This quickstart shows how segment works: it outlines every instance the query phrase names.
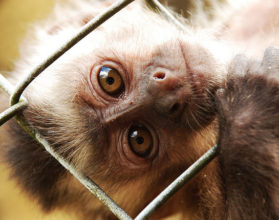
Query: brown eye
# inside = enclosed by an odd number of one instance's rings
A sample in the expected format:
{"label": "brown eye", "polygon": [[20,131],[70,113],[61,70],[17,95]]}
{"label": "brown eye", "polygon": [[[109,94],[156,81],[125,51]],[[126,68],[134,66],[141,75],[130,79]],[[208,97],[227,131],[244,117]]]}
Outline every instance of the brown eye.
{"label": "brown eye", "polygon": [[100,86],[107,94],[112,95],[116,95],[120,94],[123,90],[124,89],[124,85],[123,80],[119,72],[111,67],[103,66],[100,70],[98,74],[98,81]]}
{"label": "brown eye", "polygon": [[132,151],[137,155],[141,157],[145,157],[149,155],[153,147],[153,139],[151,134],[149,130],[145,127],[141,125],[136,125],[138,126],[132,126],[129,131],[128,136],[129,145]]}

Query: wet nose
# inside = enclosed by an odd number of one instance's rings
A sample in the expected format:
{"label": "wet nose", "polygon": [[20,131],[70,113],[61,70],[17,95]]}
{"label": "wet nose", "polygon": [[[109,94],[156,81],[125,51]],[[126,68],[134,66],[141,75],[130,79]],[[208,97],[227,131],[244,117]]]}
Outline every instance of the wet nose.
{"label": "wet nose", "polygon": [[180,88],[181,80],[178,76],[174,76],[176,75],[174,74],[162,72],[157,72],[152,75],[150,85],[150,90],[159,90],[154,92],[158,92],[171,91],[177,89],[179,86]]}
{"label": "wet nose", "polygon": [[162,114],[168,117],[173,117],[171,118],[177,117],[180,115],[184,108],[184,104],[183,104],[185,100],[181,97],[182,79],[175,75],[170,73],[160,72],[155,72],[151,77],[150,82],[148,88],[149,93],[151,94],[154,101],[154,109],[157,113]]}

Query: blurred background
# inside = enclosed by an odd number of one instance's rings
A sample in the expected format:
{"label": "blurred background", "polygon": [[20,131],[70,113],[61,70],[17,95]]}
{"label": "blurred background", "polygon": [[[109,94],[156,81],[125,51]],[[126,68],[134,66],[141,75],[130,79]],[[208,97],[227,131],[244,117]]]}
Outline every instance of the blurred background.
{"label": "blurred background", "polygon": [[54,0],[38,0],[40,1],[32,0],[0,0],[0,70],[12,70],[13,66],[13,60],[17,59],[18,53],[18,46],[32,22],[45,18],[52,9],[54,4]]}
{"label": "blurred background", "polygon": [[[13,61],[18,58],[18,47],[30,25],[35,21],[45,18],[52,9],[54,5],[54,0],[0,0],[0,72],[12,71],[13,67]],[[48,215],[41,212],[40,208],[17,187],[14,181],[9,180],[9,173],[8,169],[4,164],[0,163],[0,220],[47,220],[70,219],[74,219],[73,217],[69,216],[62,212],[55,212]]]}
{"label": "blurred background", "polygon": [[[54,0],[0,0],[0,73],[12,71],[13,67],[13,63],[18,57],[18,49],[19,45],[26,33],[26,32],[33,22],[43,19],[50,13],[56,1]],[[9,173],[8,169],[5,165],[0,163],[0,220],[46,220],[69,219],[76,219],[72,216],[69,216],[62,212],[55,212],[49,215],[43,214],[37,205],[23,193],[20,190],[12,180],[9,180]],[[167,4],[186,16],[189,16],[189,12],[187,9],[191,8],[194,0],[169,0]],[[203,2],[206,6],[210,0],[204,0]],[[64,1],[62,0],[55,0],[58,1]]]}

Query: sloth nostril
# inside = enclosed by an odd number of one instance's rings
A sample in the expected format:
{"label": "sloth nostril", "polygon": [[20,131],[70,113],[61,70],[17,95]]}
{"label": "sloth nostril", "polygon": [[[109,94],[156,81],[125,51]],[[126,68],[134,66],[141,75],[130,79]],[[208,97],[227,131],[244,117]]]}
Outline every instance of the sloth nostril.
{"label": "sloth nostril", "polygon": [[175,113],[179,108],[181,106],[177,103],[175,103],[175,105],[174,103],[170,109],[169,113],[171,114]]}
{"label": "sloth nostril", "polygon": [[157,79],[164,79],[165,77],[165,73],[159,72],[156,73],[152,76]]}

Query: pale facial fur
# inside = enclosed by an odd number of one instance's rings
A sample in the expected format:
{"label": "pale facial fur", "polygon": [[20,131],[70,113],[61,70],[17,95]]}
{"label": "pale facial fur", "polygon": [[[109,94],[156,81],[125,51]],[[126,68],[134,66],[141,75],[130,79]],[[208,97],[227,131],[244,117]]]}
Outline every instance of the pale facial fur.
{"label": "pale facial fur", "polygon": [[[239,52],[245,52],[257,58],[262,55],[265,48],[271,44],[278,45],[278,25],[275,21],[279,10],[278,1],[270,0],[263,8],[259,6],[260,1],[252,1],[245,7],[232,6],[216,10],[216,19],[199,26],[198,20],[203,20],[202,14],[198,14],[191,23],[185,21],[185,32],[181,31],[161,17],[136,2],[119,12],[75,46],[41,74],[28,88],[24,94],[30,103],[24,114],[41,132],[59,153],[69,159],[78,169],[83,171],[95,181],[122,207],[133,217],[165,187],[207,150],[216,143],[218,127],[216,123],[214,97],[215,91],[224,84],[232,58]],[[12,81],[17,81],[25,74],[82,26],[88,18],[93,17],[108,5],[104,3],[90,4],[84,0],[77,3],[70,2],[69,6],[58,7],[52,17],[35,28],[33,34],[21,49],[21,58],[16,64]],[[177,212],[183,212],[183,219],[195,219],[206,218],[205,209],[212,208],[220,196],[220,181],[218,163],[214,160],[206,169],[173,197],[153,218],[157,219]],[[82,212],[85,218],[93,217],[94,219],[113,218],[107,210],[71,176],[63,170],[59,174],[52,176],[49,186],[52,190],[54,200],[47,200],[45,195],[35,195],[47,210],[58,206],[71,206]],[[145,158],[140,157],[131,152],[127,138],[128,129],[135,124],[142,124],[148,128],[153,138],[153,148],[151,154]],[[102,66],[109,66],[119,71],[124,81],[124,92],[117,97],[108,95],[99,87],[97,75]],[[20,169],[14,157],[16,153],[12,156],[8,156],[20,181],[28,178],[19,172],[23,169],[29,170],[34,164],[25,164]],[[268,14],[270,10],[270,16],[262,16],[262,25],[258,26],[253,23],[257,13]],[[30,194],[41,182],[31,184],[27,181],[23,181],[24,186]],[[20,147],[22,138],[12,140],[10,154]],[[32,159],[30,152],[40,147],[32,143],[30,150],[25,152]],[[54,164],[60,168],[52,158],[47,158],[48,164]],[[43,171],[34,175],[46,175]],[[267,41],[261,41],[262,37],[266,37]],[[254,36],[248,39],[248,33]],[[163,77],[157,76],[163,72]]]}

